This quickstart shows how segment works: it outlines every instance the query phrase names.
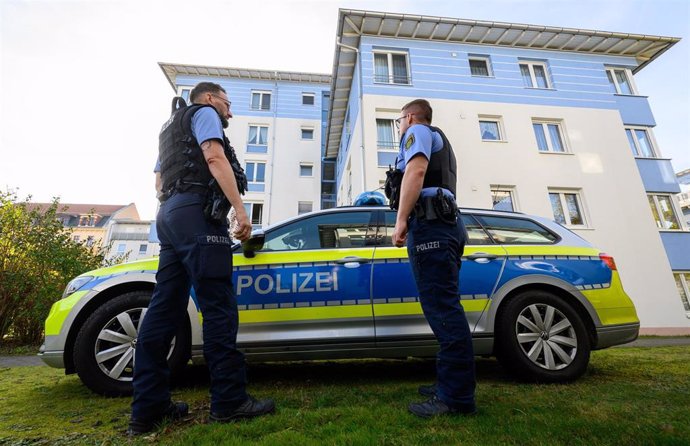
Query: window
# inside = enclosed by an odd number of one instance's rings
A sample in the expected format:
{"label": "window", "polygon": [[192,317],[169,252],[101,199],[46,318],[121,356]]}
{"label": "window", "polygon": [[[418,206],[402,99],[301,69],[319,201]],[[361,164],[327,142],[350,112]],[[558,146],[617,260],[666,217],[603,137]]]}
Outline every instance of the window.
{"label": "window", "polygon": [[93,215],[82,215],[81,217],[80,215],[78,226],[94,227],[96,222],[96,217]]}
{"label": "window", "polygon": [[461,218],[466,229],[467,235],[467,245],[485,245],[494,244],[490,237],[476,220],[475,218],[469,215],[462,214]]}
{"label": "window", "polygon": [[94,236],[87,236],[86,242],[86,246],[88,247],[92,247],[94,245],[95,241],[95,240]]}
{"label": "window", "polygon": [[315,103],[315,95],[312,93],[303,93],[302,96],[302,105],[314,105]]}
{"label": "window", "polygon": [[549,244],[553,243],[557,240],[557,236],[535,222],[526,219],[506,217],[476,215],[475,217],[496,243],[503,244]]}
{"label": "window", "polygon": [[184,86],[180,86],[178,89],[178,96],[182,97],[188,105],[191,103],[190,95],[193,87]]}
{"label": "window", "polygon": [[304,140],[313,140],[314,138],[314,129],[312,128],[301,128],[301,139]]}
{"label": "window", "polygon": [[554,216],[554,220],[558,223],[565,226],[586,226],[584,215],[582,209],[579,193],[575,191],[571,192],[549,191],[549,196]]}
{"label": "window", "polygon": [[482,141],[503,141],[502,124],[500,118],[501,117],[479,116],[479,121],[480,133]]}
{"label": "window", "polygon": [[125,254],[126,244],[122,243],[120,244],[118,244],[117,251],[118,254]]}
{"label": "window", "polygon": [[677,230],[681,229],[674,207],[671,195],[650,195],[648,197],[649,202],[652,213],[658,228],[660,229]]}
{"label": "window", "polygon": [[496,210],[505,211],[515,211],[513,193],[513,189],[497,188],[493,186],[491,187],[492,209]]}
{"label": "window", "polygon": [[254,229],[255,228],[260,227],[262,222],[263,203],[244,203],[244,206],[247,213],[250,221]]}
{"label": "window", "polygon": [[538,121],[533,121],[533,128],[537,142],[538,150],[541,152],[566,153],[566,148],[562,133],[561,124],[557,122],[550,122],[546,121],[542,122]]}
{"label": "window", "polygon": [[372,245],[376,242],[375,232],[375,226],[371,226],[372,212],[334,212],[336,213],[320,214],[304,218],[267,233],[262,251],[273,251],[325,249],[361,247]]}
{"label": "window", "polygon": [[378,167],[387,167],[390,165],[394,165],[398,150],[397,134],[393,119],[376,119],[377,131],[377,145]]}
{"label": "window", "polygon": [[490,60],[488,56],[469,56],[469,60],[470,72],[472,76],[479,77],[488,77],[493,75],[490,68]]}
{"label": "window", "polygon": [[634,156],[639,157],[655,158],[656,156],[651,140],[650,135],[646,129],[636,128],[625,128],[625,130],[631,150]]}
{"label": "window", "polygon": [[300,163],[300,176],[303,177],[312,177],[313,175],[313,165],[304,163]]}
{"label": "window", "polygon": [[547,65],[543,62],[531,62],[522,61],[519,64],[522,77],[525,87],[545,89],[551,88],[548,80],[547,71]]}
{"label": "window", "polygon": [[268,126],[250,125],[249,130],[247,146],[247,152],[254,153],[267,153],[267,146]]}
{"label": "window", "polygon": [[312,211],[312,206],[313,208],[312,202],[303,201],[299,201],[298,204],[298,215],[301,215]]}
{"label": "window", "polygon": [[403,52],[374,52],[374,83],[400,84],[407,85],[411,83],[409,75],[407,57],[407,53]]}
{"label": "window", "polygon": [[73,241],[78,242],[80,241],[80,235],[74,235],[73,237]]}
{"label": "window", "polygon": [[271,109],[271,92],[263,91],[252,91],[251,104],[250,108],[253,110],[261,110],[265,111]]}
{"label": "window", "polygon": [[145,244],[140,244],[139,249],[139,255],[145,255],[147,252],[147,245]]}
{"label": "window", "polygon": [[248,191],[253,192],[263,192],[265,188],[265,171],[266,163],[262,162],[253,162],[246,162],[245,173],[247,177],[248,185]]}
{"label": "window", "polygon": [[682,272],[678,273],[674,273],[674,277],[678,291],[686,313],[686,317],[690,318],[690,272]]}
{"label": "window", "polygon": [[633,95],[635,94],[632,86],[630,70],[625,68],[606,68],[606,73],[613,93],[627,95]]}

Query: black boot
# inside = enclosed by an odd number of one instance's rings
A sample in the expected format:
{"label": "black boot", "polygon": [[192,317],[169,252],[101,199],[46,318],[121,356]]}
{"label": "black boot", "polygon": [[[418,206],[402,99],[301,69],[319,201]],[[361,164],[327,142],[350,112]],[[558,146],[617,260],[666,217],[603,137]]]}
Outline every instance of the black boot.
{"label": "black boot", "polygon": [[189,409],[187,404],[183,402],[178,402],[174,403],[170,402],[168,408],[161,413],[155,416],[142,419],[131,419],[126,433],[131,436],[141,435],[150,432],[163,422],[177,420],[185,417],[188,413]]}
{"label": "black boot", "polygon": [[230,422],[239,419],[253,418],[259,416],[271,413],[275,411],[275,403],[272,399],[257,400],[248,395],[247,400],[234,410],[227,413],[219,413],[211,412],[209,419],[211,422],[224,423]]}
{"label": "black boot", "polygon": [[435,382],[434,384],[428,385],[423,385],[419,386],[418,391],[419,394],[426,397],[432,397],[436,395],[437,389]]}
{"label": "black boot", "polygon": [[453,414],[472,415],[476,413],[476,409],[474,405],[469,405],[457,408],[451,408],[437,397],[435,394],[433,397],[426,401],[418,403],[413,403],[408,406],[408,410],[413,414],[419,417],[428,418],[440,415]]}

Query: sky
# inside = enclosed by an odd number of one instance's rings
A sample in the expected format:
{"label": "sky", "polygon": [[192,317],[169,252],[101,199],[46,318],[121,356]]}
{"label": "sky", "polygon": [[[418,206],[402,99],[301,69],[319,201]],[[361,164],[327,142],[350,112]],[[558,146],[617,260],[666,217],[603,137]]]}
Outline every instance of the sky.
{"label": "sky", "polygon": [[331,74],[339,8],[518,23],[676,37],[684,39],[634,76],[639,92],[648,97],[658,126],[653,131],[663,157],[671,158],[675,172],[690,168],[690,0],[579,0],[331,1],[262,0],[246,1],[70,0],[0,0],[0,190],[15,190],[21,199],[31,194],[34,201],[48,201],[57,196],[64,203],[121,204],[135,203],[142,219],[155,219],[156,203],[152,170],[157,156],[158,131],[169,115],[170,99],[175,95],[157,62],[323,73]]}

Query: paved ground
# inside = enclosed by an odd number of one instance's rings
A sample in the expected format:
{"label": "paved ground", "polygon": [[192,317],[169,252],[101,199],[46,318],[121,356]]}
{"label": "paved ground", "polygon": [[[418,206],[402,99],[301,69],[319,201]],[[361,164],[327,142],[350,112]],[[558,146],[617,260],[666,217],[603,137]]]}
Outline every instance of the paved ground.
{"label": "paved ground", "polygon": [[[639,347],[658,347],[667,346],[690,345],[690,337],[643,337],[631,343],[616,347],[616,348]],[[45,366],[44,362],[36,355],[31,355],[27,356],[0,356],[0,368],[16,367],[23,366]]]}

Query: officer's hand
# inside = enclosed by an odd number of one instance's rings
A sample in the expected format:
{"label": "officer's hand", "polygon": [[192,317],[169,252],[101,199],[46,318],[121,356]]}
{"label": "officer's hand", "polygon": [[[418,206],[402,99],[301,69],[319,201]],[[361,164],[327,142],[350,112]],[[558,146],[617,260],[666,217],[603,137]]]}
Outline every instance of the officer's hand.
{"label": "officer's hand", "polygon": [[392,241],[395,247],[403,247],[406,242],[408,229],[407,222],[405,221],[403,222],[396,222],[396,223],[392,237]]}
{"label": "officer's hand", "polygon": [[247,213],[243,211],[236,214],[237,224],[233,233],[233,237],[243,242],[249,238],[251,234],[252,227],[249,221]]}

